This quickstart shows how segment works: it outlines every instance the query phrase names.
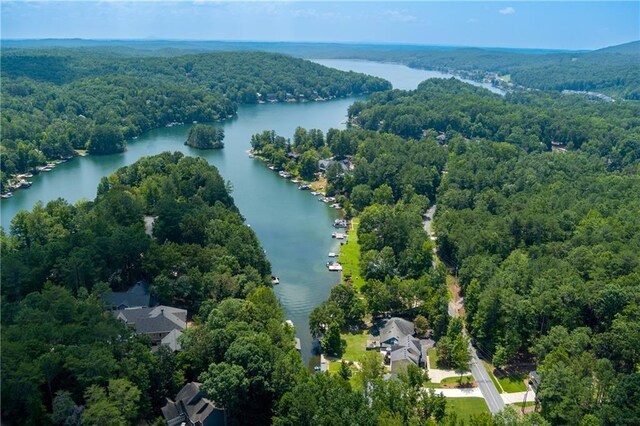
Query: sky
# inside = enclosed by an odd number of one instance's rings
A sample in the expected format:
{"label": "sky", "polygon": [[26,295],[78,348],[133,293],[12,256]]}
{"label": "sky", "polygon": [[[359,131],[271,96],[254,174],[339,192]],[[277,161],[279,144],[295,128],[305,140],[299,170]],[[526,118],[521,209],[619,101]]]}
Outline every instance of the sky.
{"label": "sky", "polygon": [[191,1],[22,1],[0,0],[0,32],[2,39],[72,38],[97,39],[142,39],[268,41],[306,41],[352,43],[387,43],[462,46],[562,49],[595,49],[640,39],[640,1],[616,2],[599,2],[553,1],[549,2],[501,1],[497,2],[475,1],[439,1],[387,2],[354,1],[348,2],[322,1],[255,1],[249,2],[201,0]]}

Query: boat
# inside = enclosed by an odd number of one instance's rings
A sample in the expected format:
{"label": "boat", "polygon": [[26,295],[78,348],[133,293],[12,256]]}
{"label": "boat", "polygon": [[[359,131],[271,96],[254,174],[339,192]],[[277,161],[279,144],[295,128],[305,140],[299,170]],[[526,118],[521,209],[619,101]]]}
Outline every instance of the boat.
{"label": "boat", "polygon": [[346,235],[343,233],[339,233],[336,232],[332,233],[332,238],[339,239],[345,239]]}
{"label": "boat", "polygon": [[310,186],[305,184],[303,184],[298,187],[299,190],[309,190],[310,188]]}
{"label": "boat", "polygon": [[271,276],[271,281],[272,285],[276,285],[280,283],[280,281],[279,277],[275,276]]}
{"label": "boat", "polygon": [[332,257],[338,257],[338,254],[333,252],[330,252],[328,253],[328,257],[334,258]]}
{"label": "boat", "polygon": [[255,158],[255,155],[251,153],[248,154],[249,158]]}
{"label": "boat", "polygon": [[292,183],[297,184],[301,182],[301,181],[295,178],[291,180]]}
{"label": "boat", "polygon": [[320,193],[316,191],[311,191],[310,194],[314,196],[316,196],[320,195]]}
{"label": "boat", "polygon": [[28,188],[32,186],[32,182],[30,181],[22,180],[19,182],[21,187],[26,188]]}
{"label": "boat", "polygon": [[343,267],[342,266],[339,262],[327,262],[327,264],[326,265],[330,272],[331,271],[342,271]]}
{"label": "boat", "polygon": [[344,219],[337,219],[335,220],[334,221],[333,226],[336,228],[347,228],[347,221]]}
{"label": "boat", "polygon": [[275,172],[276,168],[274,165],[269,165],[267,166],[270,170],[274,170]]}
{"label": "boat", "polygon": [[285,171],[280,171],[278,174],[282,177],[286,179],[290,178],[291,176],[291,174],[289,172]]}
{"label": "boat", "polygon": [[4,199],[10,198],[14,195],[10,192],[6,192],[8,193],[2,194],[1,193],[0,197]]}
{"label": "boat", "polygon": [[33,174],[31,173],[26,173],[22,175],[22,177],[27,178],[32,178],[33,176]]}
{"label": "boat", "polygon": [[335,209],[339,209],[343,208],[337,203],[333,203],[335,204],[331,204],[330,208],[331,207]]}

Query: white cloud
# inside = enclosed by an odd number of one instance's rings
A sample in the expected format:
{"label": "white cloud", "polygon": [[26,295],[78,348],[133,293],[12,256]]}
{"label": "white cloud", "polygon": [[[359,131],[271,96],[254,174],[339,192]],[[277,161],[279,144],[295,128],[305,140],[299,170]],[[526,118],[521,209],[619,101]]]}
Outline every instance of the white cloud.
{"label": "white cloud", "polygon": [[514,8],[512,7],[505,7],[507,8],[500,9],[499,12],[501,14],[506,15],[515,14],[516,12]]}
{"label": "white cloud", "polygon": [[387,10],[383,12],[383,16],[395,22],[413,22],[417,21],[417,17],[409,14],[404,13],[398,10]]}

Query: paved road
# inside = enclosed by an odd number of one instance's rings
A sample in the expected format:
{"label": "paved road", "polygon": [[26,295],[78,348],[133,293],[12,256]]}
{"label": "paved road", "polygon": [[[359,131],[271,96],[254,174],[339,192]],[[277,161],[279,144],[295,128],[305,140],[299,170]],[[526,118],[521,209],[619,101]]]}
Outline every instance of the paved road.
{"label": "paved road", "polygon": [[488,374],[482,363],[478,357],[475,349],[470,344],[470,350],[472,357],[470,364],[472,374],[487,404],[489,409],[492,414],[498,413],[504,409],[505,405],[503,400],[497,389]]}
{"label": "paved road", "polygon": [[[432,227],[432,223],[433,217],[436,211],[437,205],[435,204],[429,208],[425,213],[423,217],[423,227],[426,233],[427,233],[431,240],[435,240],[435,236]],[[437,249],[434,245],[433,252],[432,269],[436,269],[437,264],[436,263]]]}
{"label": "paved road", "polygon": [[[500,394],[492,381],[483,365],[478,357],[476,350],[470,345],[471,360],[470,365],[471,372],[477,384],[480,391],[486,402],[491,413],[494,414],[504,409],[505,404]],[[436,210],[436,204],[425,212],[425,216],[423,224],[425,230],[432,239],[435,239],[431,224],[433,216]],[[454,317],[458,315],[458,308],[452,300],[447,308],[450,316]]]}
{"label": "paved road", "polygon": [[429,208],[425,213],[423,217],[424,219],[423,223],[424,229],[430,237],[433,237],[432,224],[432,220],[434,215],[436,211],[437,205],[434,204],[434,205]]}

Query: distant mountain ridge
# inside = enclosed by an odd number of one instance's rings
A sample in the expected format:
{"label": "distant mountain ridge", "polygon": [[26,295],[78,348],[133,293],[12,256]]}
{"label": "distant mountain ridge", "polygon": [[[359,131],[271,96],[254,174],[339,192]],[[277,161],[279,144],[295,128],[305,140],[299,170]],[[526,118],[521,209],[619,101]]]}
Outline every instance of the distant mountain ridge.
{"label": "distant mountain ridge", "polygon": [[638,41],[634,41],[618,45],[611,46],[590,52],[590,53],[594,54],[599,53],[614,53],[631,54],[640,55],[640,40],[636,40]]}
{"label": "distant mountain ridge", "polygon": [[95,40],[73,39],[46,39],[42,40],[2,40],[3,50],[8,52],[13,48],[46,48],[52,51],[64,52],[68,48],[95,50],[105,53],[133,56],[160,56],[169,57],[209,51],[262,51],[284,54],[307,59],[354,59],[400,63],[414,68],[457,72],[476,80],[501,76],[509,76],[512,84],[541,90],[556,91],[568,90],[600,92],[618,99],[640,100],[640,40],[590,51],[569,51],[534,49],[409,45],[294,42],[268,42],[177,40]]}

